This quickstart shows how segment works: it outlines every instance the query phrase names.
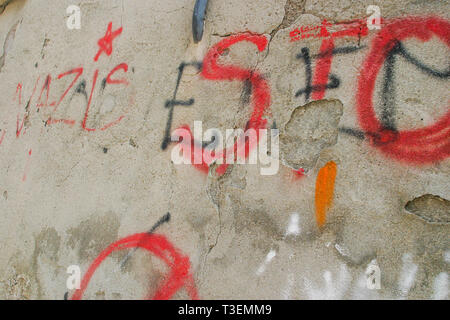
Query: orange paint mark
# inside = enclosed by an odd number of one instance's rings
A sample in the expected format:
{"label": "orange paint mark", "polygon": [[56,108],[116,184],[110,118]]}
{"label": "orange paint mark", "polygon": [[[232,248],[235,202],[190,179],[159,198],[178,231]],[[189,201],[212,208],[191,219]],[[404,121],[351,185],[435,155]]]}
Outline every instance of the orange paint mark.
{"label": "orange paint mark", "polygon": [[331,206],[333,200],[335,179],[337,172],[337,167],[336,162],[330,161],[319,171],[316,182],[315,204],[316,210],[316,220],[319,227],[321,227],[325,224],[326,220],[326,215],[328,210]]}

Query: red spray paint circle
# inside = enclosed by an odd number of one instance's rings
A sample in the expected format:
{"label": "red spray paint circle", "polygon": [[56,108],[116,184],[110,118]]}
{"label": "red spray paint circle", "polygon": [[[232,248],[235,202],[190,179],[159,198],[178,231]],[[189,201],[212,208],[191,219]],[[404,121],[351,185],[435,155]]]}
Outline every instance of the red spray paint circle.
{"label": "red spray paint circle", "polygon": [[430,126],[414,130],[408,130],[397,132],[385,129],[378,119],[374,110],[373,97],[376,80],[387,56],[397,42],[414,37],[424,42],[430,40],[431,36],[436,36],[450,48],[450,23],[440,18],[424,18],[412,17],[394,21],[383,28],[373,41],[372,48],[365,61],[358,81],[358,91],[356,99],[359,123],[368,136],[372,136],[372,143],[384,153],[398,160],[415,164],[425,164],[440,161],[450,156],[450,110],[435,123]]}
{"label": "red spray paint circle", "polygon": [[192,275],[190,273],[190,265],[189,258],[181,254],[164,236],[155,234],[142,233],[130,236],[120,240],[112,244],[103,251],[99,255],[90,266],[82,280],[80,289],[76,290],[72,297],[72,300],[80,300],[89,283],[92,276],[100,265],[111,253],[115,251],[133,248],[142,248],[152,253],[166,263],[169,268],[169,272],[154,294],[149,294],[147,299],[160,300],[169,300],[180,288],[185,287],[191,299],[198,300],[198,295]]}
{"label": "red spray paint circle", "polygon": [[[225,160],[226,155],[234,152],[235,156],[239,146],[244,147],[245,153],[245,158],[249,157],[251,151],[256,147],[260,140],[260,134],[259,129],[266,129],[267,120],[263,118],[264,114],[268,111],[271,104],[271,100],[270,87],[267,80],[256,70],[244,69],[240,67],[232,65],[223,65],[218,63],[218,60],[223,53],[232,46],[237,43],[245,41],[253,43],[257,48],[259,52],[264,51],[268,44],[268,40],[265,35],[261,35],[249,33],[244,33],[227,37],[216,44],[205,55],[201,74],[204,79],[215,81],[248,81],[251,85],[252,99],[251,97],[252,111],[250,118],[244,130],[253,129],[256,131],[256,143],[242,139],[229,148],[216,152],[214,156],[217,160],[221,158]],[[209,166],[204,160],[205,148],[194,148],[194,141],[189,126],[186,125],[179,128],[185,130],[185,135],[182,140],[185,147],[190,145],[194,153],[187,155],[195,162],[196,155],[202,159],[201,163],[193,165],[198,169],[208,174]],[[224,175],[229,165],[225,162],[216,168],[217,175]]]}

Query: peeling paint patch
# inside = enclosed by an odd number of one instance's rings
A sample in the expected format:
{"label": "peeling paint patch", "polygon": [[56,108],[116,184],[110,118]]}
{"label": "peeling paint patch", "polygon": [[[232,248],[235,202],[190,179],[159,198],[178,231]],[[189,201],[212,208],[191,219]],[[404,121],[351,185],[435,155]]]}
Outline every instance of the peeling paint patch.
{"label": "peeling paint patch", "polygon": [[15,0],[7,0],[5,1],[4,2],[0,4],[0,14],[2,14],[5,10],[8,5]]}
{"label": "peeling paint patch", "polygon": [[[14,42],[14,40],[17,28],[20,22],[21,21],[18,21],[12,26],[5,39],[5,41],[3,47],[3,53],[1,57],[0,55],[0,73],[1,71],[4,66],[7,54],[11,49]],[[1,6],[0,8],[0,14],[2,11]],[[8,4],[7,2],[5,6]]]}
{"label": "peeling paint patch", "polygon": [[77,252],[81,262],[91,260],[97,256],[108,244],[116,240],[118,236],[118,232],[120,225],[119,217],[111,213],[106,216],[100,217],[93,217],[80,223],[78,227],[72,228],[68,230],[69,237],[68,244],[73,249],[77,248]]}
{"label": "peeling paint patch", "polygon": [[408,202],[405,206],[405,210],[409,213],[414,215],[423,220],[431,224],[448,224],[450,221],[450,201],[434,195],[427,194]]}

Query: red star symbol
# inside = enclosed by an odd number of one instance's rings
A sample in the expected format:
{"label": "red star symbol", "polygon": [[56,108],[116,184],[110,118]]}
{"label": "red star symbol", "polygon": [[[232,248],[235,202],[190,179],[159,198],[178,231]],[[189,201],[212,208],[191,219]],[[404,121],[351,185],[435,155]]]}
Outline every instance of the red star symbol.
{"label": "red star symbol", "polygon": [[94,61],[98,61],[99,58],[103,51],[104,52],[105,52],[107,56],[110,56],[112,52],[113,48],[112,47],[112,43],[114,39],[115,38],[122,33],[122,27],[112,32],[112,22],[110,22],[107,30],[105,36],[98,41],[98,45],[100,48],[97,54],[94,59]]}

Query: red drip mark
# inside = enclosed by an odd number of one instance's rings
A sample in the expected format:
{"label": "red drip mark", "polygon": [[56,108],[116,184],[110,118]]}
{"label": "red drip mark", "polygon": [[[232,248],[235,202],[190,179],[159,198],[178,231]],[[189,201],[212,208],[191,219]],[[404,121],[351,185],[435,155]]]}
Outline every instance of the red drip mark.
{"label": "red drip mark", "polygon": [[[218,43],[211,48],[206,55],[203,62],[203,67],[201,75],[206,79],[211,80],[234,81],[234,80],[245,81],[250,81],[252,88],[252,97],[251,101],[253,109],[250,119],[247,124],[246,129],[255,129],[257,134],[257,144],[259,140],[259,129],[266,129],[267,120],[262,119],[265,112],[269,109],[271,102],[270,88],[268,83],[256,70],[248,70],[235,66],[218,65],[217,61],[226,49],[239,42],[246,41],[251,42],[256,45],[260,53],[266,48],[268,41],[265,36],[246,33],[228,37]],[[225,149],[215,155],[215,157],[224,159],[225,163],[219,165],[215,172],[219,175],[223,175],[229,166],[226,162],[227,153],[230,155],[233,149],[235,158],[237,154],[238,144],[244,143],[245,153],[247,159],[251,151],[257,145],[253,145],[249,140],[239,140],[228,150]],[[207,172],[208,165],[202,161],[202,164],[196,165],[197,168]],[[194,145],[194,142],[189,140],[185,142]],[[202,147],[201,151],[203,156],[205,151]],[[190,131],[188,126],[183,128]],[[195,150],[200,149],[200,147],[192,149]]]}
{"label": "red drip mark", "polygon": [[122,27],[112,32],[112,22],[110,22],[107,30],[105,36],[98,41],[98,45],[100,48],[94,59],[94,61],[98,61],[98,60],[100,56],[103,52],[109,57],[112,53],[113,48],[112,43],[115,38],[122,33],[123,28]]}
{"label": "red drip mark", "polygon": [[[17,139],[20,135],[23,128],[25,119],[25,114],[20,125],[19,127],[20,117],[20,113],[17,114],[16,127],[16,137]],[[17,94],[19,92],[18,105],[20,108],[22,101],[22,85],[20,82],[17,86],[16,90],[16,94],[13,100],[14,101],[16,100]]]}
{"label": "red drip mark", "polygon": [[16,90],[16,93],[13,99],[13,101],[16,101],[17,97],[17,93],[19,93],[19,98],[18,105],[20,106],[22,102],[22,89],[23,87],[21,83],[18,83]]}
{"label": "red drip mark", "polygon": [[[25,120],[26,120],[29,107],[36,91],[37,85],[40,79],[40,77],[38,77],[35,83],[35,85],[32,93],[26,107],[25,106],[26,113],[23,117],[21,122],[20,119],[20,113],[17,114],[16,129],[16,138],[19,138],[21,133],[24,126]],[[16,100],[17,94],[18,92],[19,94],[18,104],[19,108],[20,108],[22,101],[22,85],[23,84],[19,83],[16,90],[16,94],[13,100],[14,101]]]}
{"label": "red drip mark", "polygon": [[111,79],[111,76],[119,70],[123,70],[126,73],[128,70],[128,66],[126,63],[122,63],[115,67],[108,75],[106,79],[106,83],[109,84],[123,84],[127,85],[129,84],[127,80],[123,79],[119,79],[117,80]]}
{"label": "red drip mark", "polygon": [[31,160],[32,150],[30,149],[28,153],[29,155],[25,168],[24,173],[22,180],[24,182],[26,181],[27,177],[27,172],[28,172]]}
{"label": "red drip mark", "polygon": [[450,156],[450,110],[433,125],[420,129],[395,132],[385,129],[374,111],[373,98],[376,80],[387,56],[397,42],[410,38],[417,38],[423,42],[429,41],[435,35],[450,48],[450,23],[440,18],[431,17],[427,18],[412,17],[396,20],[385,26],[377,35],[372,44],[372,48],[365,61],[358,82],[358,89],[356,99],[359,123],[361,127],[366,133],[369,138],[374,131],[380,136],[372,139],[372,144],[379,148],[383,153],[396,159],[402,161],[417,164],[433,163],[444,159]]}
{"label": "red drip mark", "polygon": [[161,300],[167,300],[173,297],[174,294],[182,288],[185,287],[191,299],[196,300],[199,298],[193,277],[190,272],[190,262],[188,257],[181,254],[164,236],[155,234],[142,233],[136,234],[120,240],[112,244],[99,255],[90,266],[83,278],[81,284],[80,289],[76,290],[72,297],[72,300],[80,300],[82,297],[92,277],[96,270],[100,265],[111,253],[115,251],[133,248],[141,248],[146,250],[153,254],[166,263],[169,269],[168,273],[163,281],[159,286],[155,293],[149,293],[146,299]]}
{"label": "red drip mark", "polygon": [[6,130],[3,130],[2,137],[1,135],[0,142],[0,146],[2,144],[6,134]]}

